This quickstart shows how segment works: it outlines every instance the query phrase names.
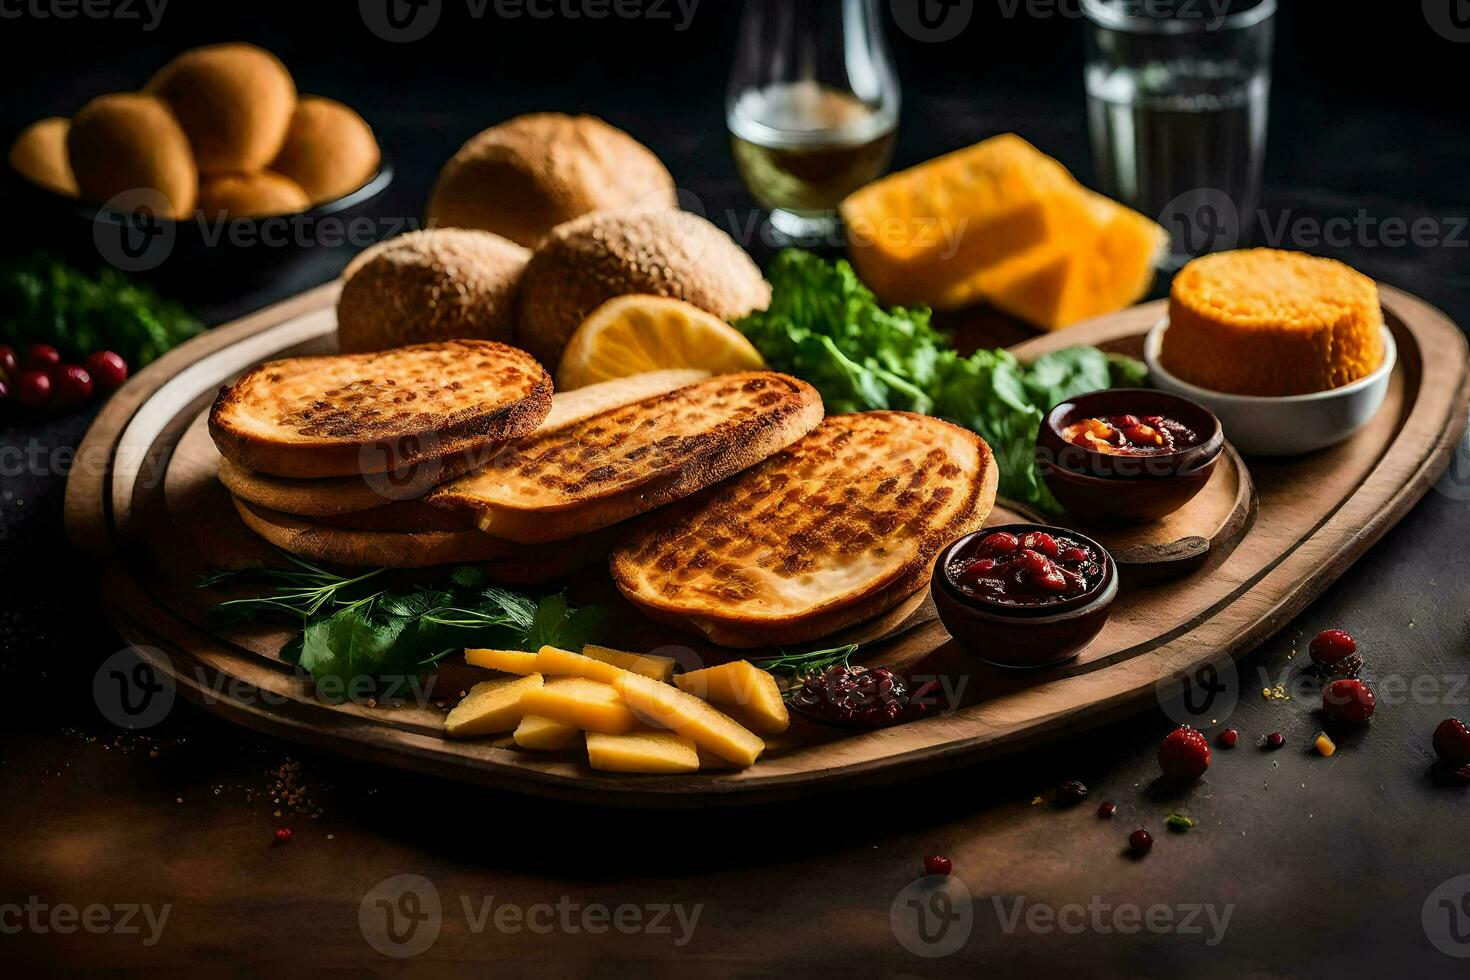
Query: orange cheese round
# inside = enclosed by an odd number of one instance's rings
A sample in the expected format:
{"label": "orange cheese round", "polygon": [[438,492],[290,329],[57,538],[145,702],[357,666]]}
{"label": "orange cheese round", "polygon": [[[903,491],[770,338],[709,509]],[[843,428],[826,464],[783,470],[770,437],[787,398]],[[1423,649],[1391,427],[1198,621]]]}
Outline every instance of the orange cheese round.
{"label": "orange cheese round", "polygon": [[1212,254],[1189,263],[1175,278],[1170,297],[1170,326],[1164,335],[1160,355],[1164,367],[1182,380],[1219,392],[1258,396],[1285,396],[1321,391],[1343,386],[1374,372],[1381,364],[1385,353],[1382,338],[1383,317],[1375,282],[1339,261],[1266,248]]}

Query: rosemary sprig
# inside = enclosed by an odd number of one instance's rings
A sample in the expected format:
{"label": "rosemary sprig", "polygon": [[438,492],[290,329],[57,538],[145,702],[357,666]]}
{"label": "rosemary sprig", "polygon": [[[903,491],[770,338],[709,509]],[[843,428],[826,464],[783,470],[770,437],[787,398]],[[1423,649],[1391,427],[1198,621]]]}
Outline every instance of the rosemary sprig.
{"label": "rosemary sprig", "polygon": [[809,677],[823,673],[835,666],[844,666],[848,664],[852,655],[859,649],[858,643],[843,646],[793,654],[784,651],[775,657],[754,661],[755,665],[774,675],[785,675],[791,683],[799,684]]}
{"label": "rosemary sprig", "polygon": [[371,596],[343,595],[354,587],[382,573],[385,569],[378,569],[350,578],[326,570],[292,555],[284,555],[296,568],[278,568],[255,566],[233,571],[220,571],[203,577],[197,584],[199,588],[212,588],[241,579],[262,579],[277,584],[272,594],[224,601],[215,608],[219,614],[229,619],[241,619],[265,612],[280,612],[306,621],[329,606],[336,607],[351,605]]}

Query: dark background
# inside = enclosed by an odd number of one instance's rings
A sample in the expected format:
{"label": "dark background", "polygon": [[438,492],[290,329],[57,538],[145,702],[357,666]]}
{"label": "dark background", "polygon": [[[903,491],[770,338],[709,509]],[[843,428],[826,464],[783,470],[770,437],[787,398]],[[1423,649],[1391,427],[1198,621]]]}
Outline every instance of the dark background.
{"label": "dark background", "polygon": [[[784,968],[912,975],[988,970],[1011,974],[1214,976],[1451,975],[1464,966],[1432,948],[1420,923],[1424,900],[1441,881],[1470,871],[1465,795],[1430,778],[1428,735],[1443,716],[1466,713],[1470,524],[1463,485],[1444,484],[1299,621],[1240,665],[1242,745],[1184,797],[1159,797],[1153,747],[1173,724],[1159,711],[1015,759],[870,795],[728,814],[610,814],[527,803],[298,752],[182,707],[148,736],[120,736],[99,717],[89,695],[92,671],[120,642],[98,621],[93,569],[69,552],[60,525],[64,470],[0,477],[0,663],[9,705],[0,718],[0,903],[37,893],[54,902],[172,901],[176,907],[162,943],[150,950],[119,936],[0,935],[0,954],[38,971],[85,965],[302,971],[316,965],[394,967],[364,945],[355,920],[362,893],[390,873],[424,873],[445,896],[494,894],[512,901],[705,902],[701,932],[681,951],[655,936],[474,936],[450,926],[416,969],[511,970],[750,973]],[[191,44],[248,39],[279,54],[303,91],[343,99],[365,115],[398,165],[398,180],[377,209],[384,218],[416,218],[437,169],[470,134],[522,111],[593,111],[649,144],[718,223],[753,206],[734,173],[723,130],[724,88],[738,3],[703,0],[687,32],[666,21],[474,20],[453,0],[428,39],[391,45],[367,30],[354,3],[169,3],[156,31],[134,22],[41,19],[13,0],[0,1],[0,137],[44,115],[70,114],[95,94],[140,86],[169,57]],[[1270,216],[1435,218],[1447,232],[1470,212],[1466,87],[1470,49],[1432,31],[1419,3],[1331,4],[1286,0],[1279,20],[1264,207]],[[889,27],[905,95],[896,166],[905,166],[996,133],[1015,130],[1089,180],[1080,23],[1073,15],[1003,17],[999,2],[977,2],[974,23],[954,42],[925,45]],[[1352,629],[1378,675],[1432,679],[1439,693],[1382,707],[1369,732],[1328,761],[1304,751],[1316,725],[1305,703],[1266,701],[1253,692],[1298,674],[1309,636],[1328,625]],[[1227,939],[1215,948],[1183,935],[1003,934],[987,897],[1024,895],[1038,902],[1235,903]],[[947,853],[978,899],[976,935],[949,960],[915,959],[895,943],[886,918],[893,898],[934,851]],[[1391,247],[1360,241],[1335,255],[1470,322],[1470,247]],[[332,277],[351,255],[325,252],[261,289],[222,275],[195,285],[207,321],[219,323]],[[1081,779],[1157,832],[1155,854],[1138,864],[1118,856],[1130,824],[1098,822],[1090,805],[1063,812],[1032,800],[1062,779]],[[89,421],[85,412],[41,422],[0,414],[0,445],[75,446]],[[302,761],[302,779],[321,815],[275,815],[267,773],[289,757]],[[48,242],[47,226],[10,224],[4,247],[17,251]],[[1164,835],[1160,817],[1184,808],[1202,824],[1186,836]],[[1288,749],[1268,756],[1252,746],[1272,729],[1288,735]],[[271,831],[287,823],[297,832],[290,846],[271,847]],[[1022,332],[1004,325],[993,336],[1010,342]]]}

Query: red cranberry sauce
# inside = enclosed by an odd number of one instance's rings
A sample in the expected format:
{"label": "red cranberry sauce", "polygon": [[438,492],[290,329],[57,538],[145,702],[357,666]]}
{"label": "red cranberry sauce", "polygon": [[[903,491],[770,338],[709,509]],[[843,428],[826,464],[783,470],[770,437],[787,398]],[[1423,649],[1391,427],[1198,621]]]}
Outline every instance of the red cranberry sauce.
{"label": "red cranberry sauce", "polygon": [[1101,418],[1088,418],[1071,424],[1062,431],[1063,438],[1072,445],[1109,455],[1138,456],[1154,456],[1172,453],[1200,444],[1200,435],[1176,420],[1162,416],[1121,415]]}
{"label": "red cranberry sauce", "polygon": [[1105,577],[1102,559],[1091,546],[1068,537],[1037,531],[1018,535],[1001,531],[984,536],[970,553],[953,557],[946,570],[949,580],[967,596],[1003,605],[1031,607],[1070,600],[1087,594],[1099,586]]}

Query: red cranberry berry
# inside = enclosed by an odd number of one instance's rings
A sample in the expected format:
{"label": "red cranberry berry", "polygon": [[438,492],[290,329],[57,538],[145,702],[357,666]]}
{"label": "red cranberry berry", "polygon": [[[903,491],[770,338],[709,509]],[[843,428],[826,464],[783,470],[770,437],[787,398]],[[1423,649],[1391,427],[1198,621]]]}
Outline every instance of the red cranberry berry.
{"label": "red cranberry berry", "polygon": [[1044,532],[1034,532],[1027,534],[1023,543],[1024,547],[1041,553],[1049,558],[1057,558],[1060,552],[1059,545],[1054,537]]}
{"label": "red cranberry berry", "polygon": [[1458,718],[1449,718],[1440,723],[1433,735],[1433,748],[1440,759],[1448,763],[1459,764],[1470,762],[1470,729]]}
{"label": "red cranberry berry", "polygon": [[0,344],[0,380],[7,380],[14,376],[18,368],[18,362],[14,349],[9,345]]}
{"label": "red cranberry berry", "polygon": [[129,371],[126,361],[119,355],[111,351],[99,350],[89,355],[84,362],[84,366],[98,386],[105,391],[116,390],[126,381]]}
{"label": "red cranberry berry", "polygon": [[1114,803],[1105,801],[1099,805],[1097,814],[1100,819],[1112,819],[1116,813],[1118,807]]}
{"label": "red cranberry berry", "polygon": [[1340,679],[1328,684],[1323,692],[1323,709],[1328,718],[1338,721],[1353,723],[1362,723],[1368,721],[1374,713],[1375,705],[1375,697],[1366,683],[1356,679]]}
{"label": "red cranberry berry", "polygon": [[8,400],[10,392],[8,385],[4,379],[0,379],[0,403]]}
{"label": "red cranberry berry", "polygon": [[1309,646],[1309,652],[1314,664],[1331,674],[1340,676],[1354,674],[1363,667],[1362,657],[1357,654],[1356,641],[1345,631],[1338,629],[1330,629],[1321,632],[1314,637]]}
{"label": "red cranberry berry", "polygon": [[29,346],[24,359],[24,367],[28,370],[45,371],[61,363],[61,354],[55,347],[42,343],[37,343]]}
{"label": "red cranberry berry", "polygon": [[1128,838],[1129,850],[1136,856],[1141,857],[1149,853],[1153,845],[1153,838],[1146,830],[1140,829],[1133,832]]}
{"label": "red cranberry berry", "polygon": [[1217,739],[1217,745],[1223,748],[1232,748],[1237,744],[1239,732],[1232,727],[1221,732]]}
{"label": "red cranberry berry", "polygon": [[1089,791],[1085,785],[1078,781],[1070,780],[1062,783],[1057,787],[1056,798],[1058,802],[1064,805],[1074,805],[1086,799]]}
{"label": "red cranberry berry", "polygon": [[49,403],[52,393],[52,381],[43,371],[27,370],[16,376],[14,398],[19,404],[32,408],[42,408]]}
{"label": "red cranberry berry", "polygon": [[1007,532],[995,532],[983,539],[980,546],[985,553],[993,555],[1008,554],[1015,551],[1020,545],[1019,539],[1014,535]]}
{"label": "red cranberry berry", "polygon": [[924,870],[927,875],[937,875],[948,876],[952,871],[952,861],[946,857],[934,855],[925,858],[923,864]]}
{"label": "red cranberry berry", "polygon": [[89,373],[82,367],[75,365],[64,365],[53,370],[51,374],[52,387],[52,402],[58,407],[73,407],[84,403],[91,398],[93,391],[93,382]]}
{"label": "red cranberry berry", "polygon": [[1160,745],[1158,752],[1158,761],[1165,776],[1171,779],[1183,781],[1193,780],[1202,776],[1209,766],[1210,755],[1208,742],[1200,732],[1189,726],[1182,726],[1169,734]]}
{"label": "red cranberry berry", "polygon": [[1278,749],[1284,745],[1285,741],[1284,736],[1278,732],[1272,732],[1266,736],[1266,744],[1269,748]]}
{"label": "red cranberry berry", "polygon": [[283,844],[288,842],[292,836],[292,832],[290,828],[282,826],[278,828],[274,833],[274,839],[277,844]]}

